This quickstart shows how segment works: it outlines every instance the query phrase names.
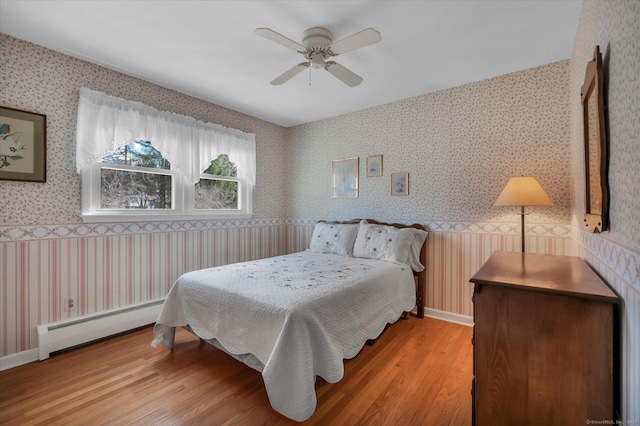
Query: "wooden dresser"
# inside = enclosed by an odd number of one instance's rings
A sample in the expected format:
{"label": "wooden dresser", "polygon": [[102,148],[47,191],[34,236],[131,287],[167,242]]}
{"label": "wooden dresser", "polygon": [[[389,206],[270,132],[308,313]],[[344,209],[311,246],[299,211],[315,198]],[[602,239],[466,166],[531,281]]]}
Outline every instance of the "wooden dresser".
{"label": "wooden dresser", "polygon": [[616,420],[616,386],[614,336],[617,319],[618,297],[581,258],[575,257],[509,252],[495,252],[485,264],[470,280],[474,285],[474,335],[473,424],[478,425],[584,425],[589,420]]}

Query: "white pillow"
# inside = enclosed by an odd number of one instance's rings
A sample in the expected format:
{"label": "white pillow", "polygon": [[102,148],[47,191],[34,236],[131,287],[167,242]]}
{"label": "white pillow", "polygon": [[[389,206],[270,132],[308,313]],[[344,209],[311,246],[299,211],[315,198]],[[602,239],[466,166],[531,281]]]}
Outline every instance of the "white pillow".
{"label": "white pillow", "polygon": [[414,271],[419,272],[423,271],[425,268],[425,266],[421,264],[420,257],[420,253],[423,245],[428,235],[426,231],[418,229],[412,228],[414,235],[408,257],[408,263]]}
{"label": "white pillow", "polygon": [[315,226],[309,248],[312,252],[323,253],[331,253],[346,256],[352,256],[354,245],[358,230],[358,224],[341,224],[317,223]]}
{"label": "white pillow", "polygon": [[369,224],[365,221],[362,221],[359,226],[354,248],[354,256],[358,257],[384,260],[399,263],[409,264],[409,255],[414,237],[415,228],[406,228],[400,229],[390,226],[385,225]]}

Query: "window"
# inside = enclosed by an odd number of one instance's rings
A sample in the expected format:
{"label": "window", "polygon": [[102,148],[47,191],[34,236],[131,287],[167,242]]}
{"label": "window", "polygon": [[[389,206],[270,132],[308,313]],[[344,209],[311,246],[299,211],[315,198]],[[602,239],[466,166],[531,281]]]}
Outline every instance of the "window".
{"label": "window", "polygon": [[[163,113],[144,105],[120,99],[82,88],[78,113],[76,162],[82,181],[82,216],[85,221],[121,221],[252,217],[252,193],[255,182],[255,136],[170,113]],[[130,141],[122,144],[113,144],[117,140]]]}
{"label": "window", "polygon": [[112,216],[112,220],[135,220],[139,217],[165,219],[167,215],[179,215],[191,218],[231,216],[246,214],[249,202],[248,197],[242,197],[243,193],[250,193],[243,179],[238,177],[237,165],[229,159],[229,154],[221,154],[204,170],[196,184],[190,185],[188,181],[179,177],[171,168],[171,164],[153,145],[150,141],[138,140],[120,147],[112,153],[104,157],[101,162],[86,168],[83,184],[87,184],[87,195],[83,194],[83,202],[90,217]]}

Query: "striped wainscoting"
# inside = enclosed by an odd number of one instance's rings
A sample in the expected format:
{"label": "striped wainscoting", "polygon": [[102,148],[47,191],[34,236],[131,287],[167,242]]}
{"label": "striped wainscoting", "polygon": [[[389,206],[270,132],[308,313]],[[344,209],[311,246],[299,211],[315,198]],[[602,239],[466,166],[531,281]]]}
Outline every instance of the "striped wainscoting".
{"label": "striped wainscoting", "polygon": [[[317,219],[299,218],[230,221],[182,222],[131,224],[60,225],[0,228],[0,280],[6,284],[0,294],[1,321],[0,357],[37,348],[36,326],[129,306],[162,298],[179,275],[190,270],[301,251],[307,248]],[[428,244],[426,309],[430,313],[443,313],[469,321],[472,315],[470,278],[495,250],[519,250],[519,224],[503,224],[440,222],[422,222],[429,231]],[[572,245],[567,225],[533,225],[528,227],[527,250],[540,253],[571,254]],[[64,300],[69,297],[76,299],[76,310],[65,311]]]}
{"label": "striped wainscoting", "polygon": [[[3,284],[0,293],[0,357],[37,348],[36,326],[124,307],[163,298],[177,277],[186,271],[278,255],[286,253],[287,227],[283,220],[256,221],[233,223],[171,223],[164,227],[158,224],[129,226],[120,224],[88,226],[84,225],[46,226],[23,228],[5,228],[0,231],[0,280]],[[75,298],[76,308],[70,311],[65,310],[65,298]]]}

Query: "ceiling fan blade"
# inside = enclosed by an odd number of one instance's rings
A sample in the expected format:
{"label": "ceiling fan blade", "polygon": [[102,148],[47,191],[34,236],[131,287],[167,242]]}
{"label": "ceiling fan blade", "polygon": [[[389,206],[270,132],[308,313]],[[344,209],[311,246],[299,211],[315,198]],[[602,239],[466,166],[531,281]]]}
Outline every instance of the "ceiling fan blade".
{"label": "ceiling fan blade", "polygon": [[280,85],[286,82],[298,74],[302,71],[310,66],[309,62],[303,62],[293,67],[284,73],[279,76],[270,83],[273,85]]}
{"label": "ceiling fan blade", "polygon": [[341,65],[333,61],[328,61],[325,65],[325,69],[330,73],[347,85],[351,87],[354,87],[360,84],[363,80],[363,78]]}
{"label": "ceiling fan blade", "polygon": [[256,34],[293,50],[300,52],[303,52],[307,49],[302,45],[268,28],[257,28],[255,31]]}
{"label": "ceiling fan blade", "polygon": [[372,28],[368,28],[334,43],[329,46],[330,51],[335,55],[343,54],[355,50],[381,41],[382,39],[380,32]]}

